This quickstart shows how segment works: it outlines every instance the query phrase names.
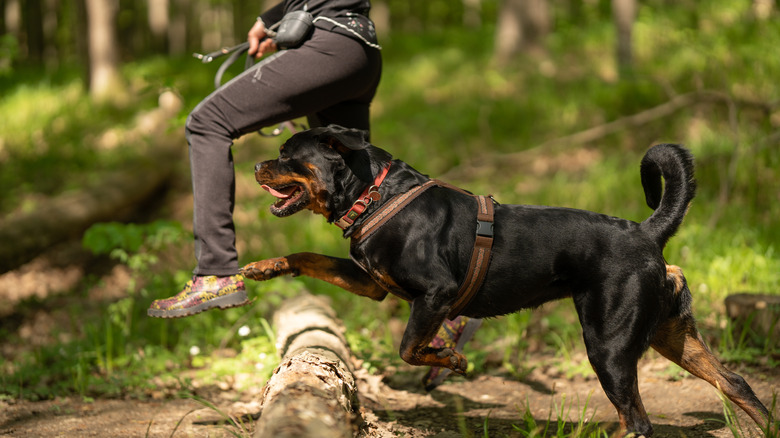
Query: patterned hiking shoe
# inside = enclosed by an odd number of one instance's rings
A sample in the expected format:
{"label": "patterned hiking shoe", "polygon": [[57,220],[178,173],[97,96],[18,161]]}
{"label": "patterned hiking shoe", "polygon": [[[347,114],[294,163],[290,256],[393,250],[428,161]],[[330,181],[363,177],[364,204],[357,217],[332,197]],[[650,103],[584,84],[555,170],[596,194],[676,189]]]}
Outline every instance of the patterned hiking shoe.
{"label": "patterned hiking shoe", "polygon": [[153,301],[147,312],[148,316],[162,318],[176,318],[190,316],[214,308],[224,309],[246,305],[250,303],[245,288],[243,276],[235,275],[227,277],[207,276],[195,276],[187,283],[182,291],[173,297]]}
{"label": "patterned hiking shoe", "polygon": [[[440,328],[437,334],[428,346],[435,348],[450,348],[461,353],[464,346],[474,335],[483,321],[480,319],[475,319],[462,316],[458,316],[453,320],[446,320]],[[431,367],[423,378],[423,382],[426,391],[431,391],[444,382],[444,380],[453,372],[449,368]]]}

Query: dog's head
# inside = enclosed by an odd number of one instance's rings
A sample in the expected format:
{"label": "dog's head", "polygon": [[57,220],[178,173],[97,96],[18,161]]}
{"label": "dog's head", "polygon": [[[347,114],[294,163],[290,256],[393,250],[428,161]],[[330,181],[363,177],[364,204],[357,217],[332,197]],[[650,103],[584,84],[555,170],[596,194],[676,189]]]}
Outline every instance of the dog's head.
{"label": "dog's head", "polygon": [[255,167],[255,178],[262,187],[278,199],[269,209],[276,216],[285,217],[304,209],[323,215],[331,222],[338,213],[347,210],[367,186],[373,183],[374,178],[392,158],[389,153],[368,143],[366,131],[331,125],[327,127],[315,128],[295,134],[281,146],[278,159],[258,163]]}

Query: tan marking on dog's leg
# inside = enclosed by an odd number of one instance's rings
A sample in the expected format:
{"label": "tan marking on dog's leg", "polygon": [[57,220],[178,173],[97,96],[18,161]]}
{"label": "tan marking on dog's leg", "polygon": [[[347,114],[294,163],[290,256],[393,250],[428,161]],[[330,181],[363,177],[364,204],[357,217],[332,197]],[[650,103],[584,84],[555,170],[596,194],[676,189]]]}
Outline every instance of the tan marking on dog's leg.
{"label": "tan marking on dog's leg", "polygon": [[467,367],[467,360],[464,355],[450,348],[433,348],[429,346],[445,319],[447,313],[438,309],[432,309],[428,304],[424,296],[420,296],[411,302],[409,319],[401,341],[400,350],[400,355],[403,360],[412,365],[421,366],[430,366],[448,368],[459,374],[465,374]]}
{"label": "tan marking on dog's leg", "polygon": [[377,283],[351,260],[304,252],[292,254],[288,256],[254,262],[243,267],[240,271],[246,277],[255,280],[262,281],[283,275],[291,275],[295,276],[302,275],[322,280],[358,295],[363,296],[379,301],[385,298],[388,292]]}
{"label": "tan marking on dog's leg", "polygon": [[765,406],[760,402],[751,388],[742,377],[726,369],[711,352],[704,342],[691,317],[680,317],[670,319],[660,326],[651,343],[652,347],[662,355],[696,376],[706,381],[720,390],[724,395],[741,408],[760,426],[765,427],[769,413]]}

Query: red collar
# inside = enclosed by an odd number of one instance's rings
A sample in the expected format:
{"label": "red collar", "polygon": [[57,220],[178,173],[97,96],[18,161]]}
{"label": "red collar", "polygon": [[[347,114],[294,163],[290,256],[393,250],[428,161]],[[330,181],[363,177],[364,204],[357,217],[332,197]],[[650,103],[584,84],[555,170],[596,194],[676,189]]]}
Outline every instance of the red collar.
{"label": "red collar", "polygon": [[343,230],[352,225],[357,218],[366,210],[369,205],[381,199],[378,189],[388,173],[392,163],[388,163],[379,174],[375,178],[373,185],[366,188],[355,202],[347,213],[334,223]]}

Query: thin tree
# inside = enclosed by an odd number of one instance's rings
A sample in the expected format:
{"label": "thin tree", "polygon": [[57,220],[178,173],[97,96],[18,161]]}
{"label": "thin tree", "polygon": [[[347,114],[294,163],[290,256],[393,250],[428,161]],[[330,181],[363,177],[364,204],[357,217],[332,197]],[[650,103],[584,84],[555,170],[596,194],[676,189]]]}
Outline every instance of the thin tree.
{"label": "thin tree", "polygon": [[545,52],[544,40],[551,28],[551,21],[549,7],[546,0],[504,0],[500,6],[494,53],[494,59],[500,65],[506,63],[521,52],[540,53]]}
{"label": "thin tree", "polygon": [[165,53],[167,50],[167,40],[170,27],[170,13],[169,15],[170,4],[169,0],[147,0],[147,17],[148,25],[151,35],[151,43],[156,53]]}
{"label": "thin tree", "polygon": [[94,101],[116,104],[126,102],[127,94],[124,89],[119,69],[119,48],[116,33],[116,20],[119,9],[119,0],[86,0],[86,6],[88,22],[89,83],[90,95]]}
{"label": "thin tree", "polygon": [[613,17],[617,32],[616,56],[620,74],[624,75],[632,70],[633,64],[632,35],[632,29],[637,13],[637,4],[636,0],[612,0],[612,9]]}

